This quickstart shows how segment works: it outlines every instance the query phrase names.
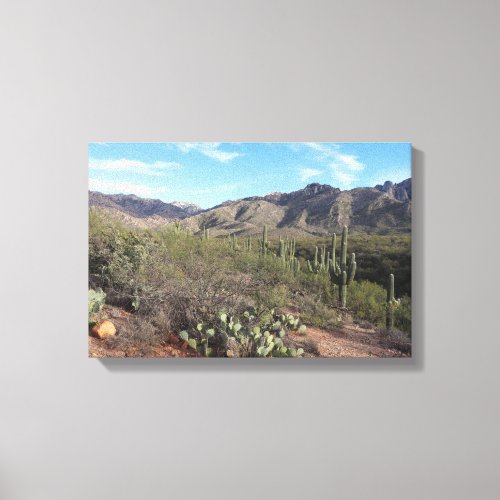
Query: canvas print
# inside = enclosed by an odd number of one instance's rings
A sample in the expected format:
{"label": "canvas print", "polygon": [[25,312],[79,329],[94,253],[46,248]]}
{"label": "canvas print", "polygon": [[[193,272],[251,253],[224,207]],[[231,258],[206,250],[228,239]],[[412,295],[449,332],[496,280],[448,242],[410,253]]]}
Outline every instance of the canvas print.
{"label": "canvas print", "polygon": [[90,143],[88,152],[89,194],[88,350],[89,357],[212,358],[411,358],[411,224],[412,214],[411,145],[407,143],[346,143],[326,142],[252,143],[167,142],[163,143]]}

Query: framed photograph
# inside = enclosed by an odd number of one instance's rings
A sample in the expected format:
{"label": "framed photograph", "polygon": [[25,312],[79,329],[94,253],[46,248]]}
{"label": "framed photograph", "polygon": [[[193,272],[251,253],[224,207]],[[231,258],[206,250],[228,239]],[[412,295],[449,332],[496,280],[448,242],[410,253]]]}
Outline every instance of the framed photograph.
{"label": "framed photograph", "polygon": [[347,143],[323,142],[257,143],[89,143],[89,200],[88,353],[90,357],[275,358],[324,358],[411,357],[411,232],[412,208],[411,143]]}

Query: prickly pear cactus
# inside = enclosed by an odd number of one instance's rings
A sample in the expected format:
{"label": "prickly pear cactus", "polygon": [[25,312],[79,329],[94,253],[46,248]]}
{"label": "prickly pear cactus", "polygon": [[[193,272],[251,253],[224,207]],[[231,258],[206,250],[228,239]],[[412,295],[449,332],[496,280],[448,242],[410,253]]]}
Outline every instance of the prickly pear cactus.
{"label": "prickly pear cactus", "polygon": [[201,322],[191,334],[184,330],[178,336],[190,347],[204,356],[249,357],[302,357],[304,349],[295,349],[286,347],[283,340],[289,329],[299,330],[300,334],[305,334],[305,326],[300,324],[299,319],[290,314],[284,315],[278,315],[274,313],[258,315],[246,311],[241,319],[231,316],[226,313],[220,314],[217,324],[209,329]]}

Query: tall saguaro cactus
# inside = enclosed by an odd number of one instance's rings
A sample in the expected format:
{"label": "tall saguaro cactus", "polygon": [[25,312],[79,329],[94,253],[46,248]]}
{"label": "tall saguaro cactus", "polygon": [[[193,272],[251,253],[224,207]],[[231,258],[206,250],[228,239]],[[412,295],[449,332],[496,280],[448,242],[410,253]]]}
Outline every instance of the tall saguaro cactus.
{"label": "tall saguaro cactus", "polygon": [[262,256],[266,257],[267,255],[268,248],[269,244],[267,237],[268,232],[267,227],[267,225],[264,225],[263,231],[262,240],[260,240],[260,252]]}
{"label": "tall saguaro cactus", "polygon": [[234,251],[235,251],[239,249],[239,247],[236,234],[234,233],[233,232],[230,236],[230,248]]}
{"label": "tall saguaro cactus", "polygon": [[285,269],[290,270],[295,273],[300,273],[300,263],[298,259],[295,255],[296,251],[296,243],[295,238],[289,239],[288,236],[285,240],[280,236],[277,258],[281,260],[282,264]]}
{"label": "tall saguaro cactus", "polygon": [[333,265],[334,269],[336,265],[336,258],[335,254],[336,250],[336,233],[333,233],[332,237],[331,256],[331,262],[328,263],[331,265]]}
{"label": "tall saguaro cactus", "polygon": [[314,259],[312,263],[307,259],[307,267],[309,272],[317,274],[324,272],[328,272],[330,264],[330,251],[327,252],[325,246],[322,246],[320,250],[316,245],[315,250]]}
{"label": "tall saguaro cactus", "polygon": [[331,282],[337,285],[339,289],[339,299],[341,307],[346,308],[347,289],[348,287],[353,281],[355,276],[357,265],[355,258],[355,253],[351,253],[349,264],[347,261],[347,244],[348,230],[347,226],[344,226],[341,239],[340,260],[340,265],[336,260],[336,235],[334,234],[332,238],[332,251],[328,269]]}
{"label": "tall saguaro cactus", "polygon": [[394,313],[395,309],[399,306],[401,300],[395,299],[394,290],[394,275],[391,273],[389,276],[387,284],[387,291],[386,314],[386,329],[390,330],[394,329]]}

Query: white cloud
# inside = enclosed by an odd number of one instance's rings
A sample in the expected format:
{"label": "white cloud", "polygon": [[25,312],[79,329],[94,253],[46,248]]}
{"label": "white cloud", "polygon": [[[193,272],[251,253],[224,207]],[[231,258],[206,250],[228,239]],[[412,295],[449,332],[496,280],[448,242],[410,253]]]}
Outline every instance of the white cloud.
{"label": "white cloud", "polygon": [[353,174],[345,171],[337,164],[332,164],[332,176],[334,180],[338,183],[339,187],[344,188],[349,188],[353,182],[360,179]]}
{"label": "white cloud", "polygon": [[302,143],[307,147],[315,152],[315,159],[322,164],[328,164],[332,171],[332,178],[338,183],[339,187],[348,188],[356,181],[360,180],[356,173],[358,173],[365,169],[365,165],[360,161],[358,156],[354,155],[341,153],[342,143],[332,143],[328,144],[322,143]]}
{"label": "white cloud", "polygon": [[356,173],[362,171],[366,166],[359,161],[357,156],[351,155],[337,154],[334,161],[330,164],[333,179],[338,182],[340,188],[349,188],[356,181],[361,180],[356,175]]}
{"label": "white cloud", "polygon": [[317,153],[317,159],[322,160],[335,158],[338,153],[339,146],[333,143],[327,145],[322,143],[312,142],[307,142],[302,144],[311,149]]}
{"label": "white cloud", "polygon": [[320,170],[312,168],[304,168],[300,170],[300,178],[301,182],[304,182],[311,178],[322,174],[323,172]]}
{"label": "white cloud", "polygon": [[191,151],[195,151],[208,157],[216,160],[221,162],[225,162],[230,161],[237,157],[241,156],[241,153],[235,152],[230,152],[219,150],[221,143],[210,142],[206,142],[188,143],[176,143],[178,149],[184,153],[187,153]]}
{"label": "white cloud", "polygon": [[157,161],[149,163],[137,160],[130,160],[125,158],[123,159],[89,159],[89,169],[101,171],[120,172],[128,172],[142,175],[157,176],[163,176],[167,171],[181,167],[177,162],[171,162]]}
{"label": "white cloud", "polygon": [[97,191],[109,194],[134,194],[141,197],[152,197],[160,193],[165,193],[168,189],[164,187],[150,187],[134,183],[118,181],[113,181],[89,178],[89,189],[92,191]]}
{"label": "white cloud", "polygon": [[336,157],[339,163],[343,165],[348,169],[354,171],[358,171],[362,170],[366,167],[359,161],[357,156],[351,155],[337,154]]}

